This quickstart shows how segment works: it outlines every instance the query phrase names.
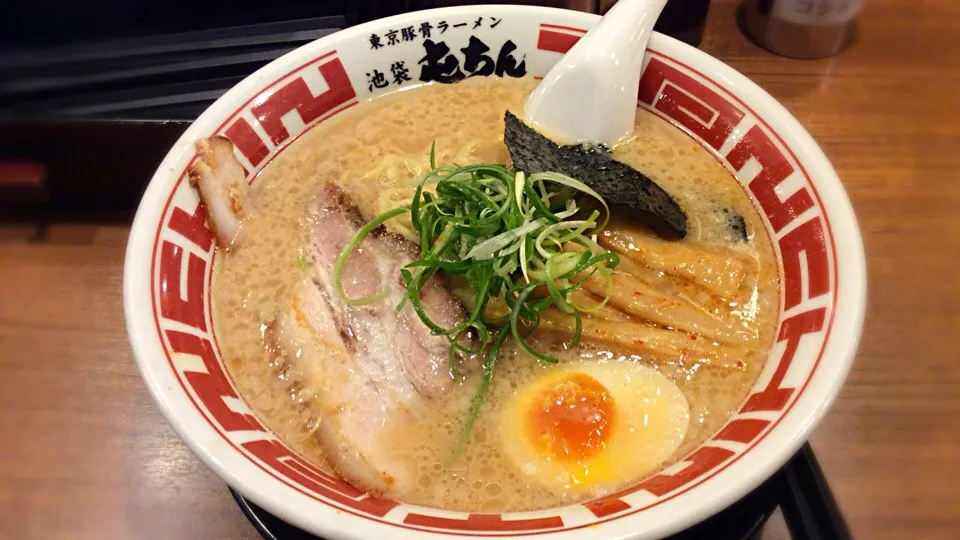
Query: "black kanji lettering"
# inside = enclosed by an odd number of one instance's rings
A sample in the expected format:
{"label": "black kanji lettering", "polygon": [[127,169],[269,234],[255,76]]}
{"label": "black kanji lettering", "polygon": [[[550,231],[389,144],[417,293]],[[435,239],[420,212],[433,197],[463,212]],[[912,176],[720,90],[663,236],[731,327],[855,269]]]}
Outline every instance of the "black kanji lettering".
{"label": "black kanji lettering", "polygon": [[403,41],[414,41],[416,38],[416,34],[415,30],[413,26],[409,26],[401,29],[401,37]]}
{"label": "black kanji lettering", "polygon": [[470,76],[488,76],[494,73],[495,67],[495,62],[486,54],[490,49],[486,44],[474,36],[471,36],[467,47],[460,49],[464,56],[464,69],[472,74]]}
{"label": "black kanji lettering", "polygon": [[371,34],[369,38],[370,45],[372,50],[380,49],[383,45],[381,42],[381,37],[376,34]]}
{"label": "black kanji lettering", "polygon": [[391,71],[393,78],[393,84],[400,85],[407,81],[411,80],[408,69],[405,66],[405,61],[396,61],[391,66]]}
{"label": "black kanji lettering", "polygon": [[496,63],[496,67],[495,71],[496,75],[501,76],[507,75],[511,77],[522,77],[526,75],[525,60],[525,55],[521,57],[518,64],[512,53],[518,48],[511,40],[507,40],[500,49]]}
{"label": "black kanji lettering", "polygon": [[368,91],[372,92],[374,88],[382,89],[389,85],[389,81],[385,78],[384,74],[375,69],[374,69],[372,73],[365,73],[368,78]]}
{"label": "black kanji lettering", "polygon": [[482,17],[478,17],[478,18],[474,23],[473,29],[479,28],[481,25],[483,17],[481,16]]}
{"label": "black kanji lettering", "polygon": [[494,28],[502,22],[502,19],[497,19],[493,17],[491,17],[492,21],[495,21],[491,23],[490,28]]}
{"label": "black kanji lettering", "polygon": [[385,35],[388,40],[387,45],[395,45],[398,43],[397,34],[398,36],[398,31],[394,29],[390,29]]}
{"label": "black kanji lettering", "polygon": [[424,82],[434,81],[444,83],[452,83],[466,78],[460,68],[459,61],[454,55],[450,54],[450,48],[443,42],[435,43],[431,40],[424,40],[423,45],[426,53],[424,57],[419,60],[417,64],[422,64],[421,71],[419,79]]}
{"label": "black kanji lettering", "polygon": [[421,36],[426,39],[431,37],[431,31],[434,27],[428,22],[422,22],[419,29]]}
{"label": "black kanji lettering", "polygon": [[437,27],[440,31],[441,35],[445,33],[449,26],[447,22],[445,21],[440,21],[437,26]]}

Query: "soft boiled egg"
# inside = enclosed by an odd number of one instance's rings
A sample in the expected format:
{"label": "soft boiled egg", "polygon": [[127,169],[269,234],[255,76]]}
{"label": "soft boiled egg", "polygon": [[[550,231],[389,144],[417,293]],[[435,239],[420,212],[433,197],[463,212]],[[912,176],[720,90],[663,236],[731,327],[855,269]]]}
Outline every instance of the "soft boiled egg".
{"label": "soft boiled egg", "polygon": [[516,393],[501,413],[500,422],[501,443],[505,454],[526,477],[556,492],[601,494],[652,473],[676,451],[685,437],[689,423],[689,406],[686,398],[676,385],[654,369],[629,361],[593,361],[555,366]]}

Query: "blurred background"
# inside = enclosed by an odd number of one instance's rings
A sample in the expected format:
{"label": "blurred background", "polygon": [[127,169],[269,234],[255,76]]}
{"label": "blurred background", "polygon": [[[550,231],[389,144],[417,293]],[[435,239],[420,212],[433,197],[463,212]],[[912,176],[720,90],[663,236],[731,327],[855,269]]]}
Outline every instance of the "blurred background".
{"label": "blurred background", "polygon": [[[228,0],[189,1],[185,0],[74,0],[69,2],[42,0],[13,0],[5,3],[0,21],[0,207],[9,216],[34,217],[38,209],[124,211],[134,207],[154,167],[187,125],[218,97],[249,74],[278,57],[306,43],[346,27],[390,15],[421,9],[482,2],[439,0],[278,0],[245,4],[241,10]],[[660,19],[656,29],[697,46],[701,40],[710,0],[671,0]],[[541,5],[591,12],[606,12],[614,0],[545,0],[498,3]],[[111,166],[103,168],[100,151],[111,147]]]}

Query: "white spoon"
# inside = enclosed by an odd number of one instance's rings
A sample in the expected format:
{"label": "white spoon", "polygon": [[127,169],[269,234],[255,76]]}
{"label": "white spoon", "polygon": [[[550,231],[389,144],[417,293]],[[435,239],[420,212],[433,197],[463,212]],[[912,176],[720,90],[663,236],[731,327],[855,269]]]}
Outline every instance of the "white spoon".
{"label": "white spoon", "polygon": [[600,22],[573,46],[548,73],[528,99],[525,111],[526,121],[555,141],[564,144],[587,142],[602,143],[611,146],[632,134],[633,130],[643,56],[654,25],[667,0],[619,0],[607,13]]}

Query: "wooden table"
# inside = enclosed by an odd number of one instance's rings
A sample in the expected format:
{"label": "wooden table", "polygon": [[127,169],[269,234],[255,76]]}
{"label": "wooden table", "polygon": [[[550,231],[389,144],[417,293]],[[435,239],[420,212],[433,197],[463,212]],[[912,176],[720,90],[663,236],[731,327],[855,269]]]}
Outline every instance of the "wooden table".
{"label": "wooden table", "polygon": [[[960,97],[960,3],[943,0],[867,0],[858,43],[840,55],[820,61],[796,61],[772,56],[751,43],[735,28],[733,0],[714,0],[703,48],[743,72],[783,102],[813,134],[837,168],[855,205],[865,238],[869,269],[869,309],[859,357],[837,404],[813,436],[813,444],[856,538],[957,538],[960,530],[960,341]],[[54,223],[39,240],[31,228],[0,224],[0,507],[0,537],[38,539],[252,539],[257,537],[217,478],[189,453],[160,416],[138,375],[125,334],[121,305],[121,273],[128,225]],[[780,524],[769,527],[764,538],[786,538]]]}

